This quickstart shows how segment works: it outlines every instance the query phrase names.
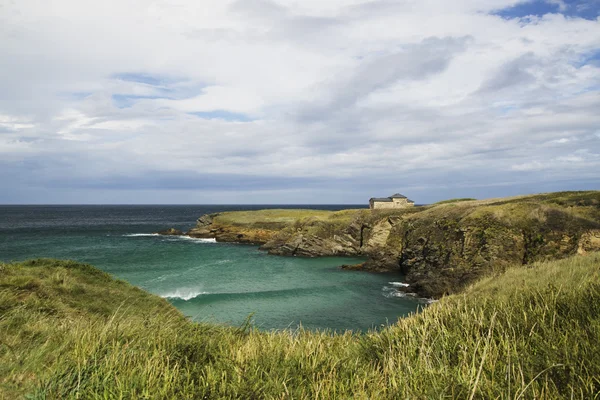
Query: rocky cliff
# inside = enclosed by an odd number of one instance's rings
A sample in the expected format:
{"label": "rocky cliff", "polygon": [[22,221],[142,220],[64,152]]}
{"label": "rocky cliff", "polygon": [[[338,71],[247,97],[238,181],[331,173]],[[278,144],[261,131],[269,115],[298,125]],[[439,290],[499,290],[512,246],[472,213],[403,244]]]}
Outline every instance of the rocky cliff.
{"label": "rocky cliff", "polygon": [[482,275],[502,271],[509,265],[517,263],[527,264],[536,261],[562,258],[572,254],[600,250],[600,191],[584,192],[565,192],[478,201],[448,201],[433,205],[401,210],[347,210],[336,212],[308,210],[267,210],[248,212],[231,212],[201,216],[196,227],[187,233],[193,237],[214,238],[218,241],[260,244],[263,249],[271,254],[315,257],[337,255],[369,257],[367,262],[349,268],[377,271],[397,270],[404,273],[413,290],[423,296],[435,297],[454,292]]}

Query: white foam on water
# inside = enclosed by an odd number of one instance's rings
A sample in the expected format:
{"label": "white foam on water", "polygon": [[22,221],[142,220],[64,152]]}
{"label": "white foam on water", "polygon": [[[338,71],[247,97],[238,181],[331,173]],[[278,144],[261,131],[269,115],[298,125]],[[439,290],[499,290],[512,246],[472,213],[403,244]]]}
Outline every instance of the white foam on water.
{"label": "white foam on water", "polygon": [[161,282],[166,280],[170,275],[166,274],[168,275],[162,275],[156,278],[150,280],[147,282]]}
{"label": "white foam on water", "polygon": [[216,239],[212,238],[195,238],[187,236],[169,235],[163,235],[156,233],[134,233],[130,234],[126,234],[122,236],[127,237],[162,237],[168,240],[172,240],[174,241],[178,240],[182,240],[194,242],[199,243],[216,243]]}
{"label": "white foam on water", "polygon": [[410,285],[408,283],[400,282],[389,282],[387,283],[395,287],[409,287]]}
{"label": "white foam on water", "polygon": [[410,293],[405,292],[397,291],[392,288],[388,288],[392,290],[384,290],[383,293],[384,297],[390,298],[395,297],[400,298],[409,297],[413,298],[416,297],[416,293]]}
{"label": "white foam on water", "polygon": [[201,291],[197,289],[190,289],[183,288],[177,289],[175,291],[160,295],[161,297],[171,299],[180,299],[185,301],[190,300],[199,296],[209,294],[208,292]]}
{"label": "white foam on water", "polygon": [[406,293],[402,292],[388,291],[384,291],[383,296],[387,298],[400,297],[400,298],[405,297],[406,297]]}
{"label": "white foam on water", "polygon": [[383,296],[388,298],[397,297],[405,297],[406,294],[395,289],[397,288],[387,286],[383,286],[382,288],[382,292]]}
{"label": "white foam on water", "polygon": [[423,298],[419,297],[416,293],[408,292],[401,291],[396,288],[401,287],[407,287],[410,285],[400,282],[387,282],[394,286],[382,286],[382,296],[389,298],[411,298],[415,299],[419,302],[425,304],[431,304],[437,302],[437,300],[427,298]]}
{"label": "white foam on water", "polygon": [[196,238],[188,236],[168,236],[173,239],[178,239],[195,242],[198,243],[217,243],[215,238]]}

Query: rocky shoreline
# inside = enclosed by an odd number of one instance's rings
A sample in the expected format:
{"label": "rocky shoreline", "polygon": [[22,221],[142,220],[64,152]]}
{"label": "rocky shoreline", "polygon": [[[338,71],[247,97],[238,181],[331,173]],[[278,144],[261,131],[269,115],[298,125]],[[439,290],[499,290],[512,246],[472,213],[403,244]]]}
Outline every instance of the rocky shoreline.
{"label": "rocky shoreline", "polygon": [[332,256],[359,256],[368,258],[366,262],[356,265],[344,265],[343,269],[379,272],[396,271],[405,274],[409,290],[422,297],[433,298],[456,292],[483,275],[501,272],[509,265],[532,263],[600,250],[600,191],[585,192],[567,192],[480,201],[460,201],[403,210],[376,211],[366,210],[345,210],[337,212],[302,210],[268,210],[245,212],[228,212],[204,215],[199,218],[195,227],[186,233],[170,229],[159,234],[183,234],[198,238],[212,238],[219,242],[233,242],[259,245],[262,250],[274,255],[311,257]]}

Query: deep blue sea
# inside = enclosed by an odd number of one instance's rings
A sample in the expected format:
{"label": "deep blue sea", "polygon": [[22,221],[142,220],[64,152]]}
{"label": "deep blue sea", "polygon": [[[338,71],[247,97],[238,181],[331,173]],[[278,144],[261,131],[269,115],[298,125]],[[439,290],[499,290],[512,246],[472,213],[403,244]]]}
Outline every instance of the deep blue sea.
{"label": "deep blue sea", "polygon": [[156,231],[171,227],[187,230],[195,225],[196,219],[203,214],[223,211],[274,208],[302,208],[335,210],[358,207],[349,205],[281,206],[170,205],[102,206],[0,206],[0,261],[8,262],[43,257],[75,260],[88,263],[155,294],[166,298],[186,315],[195,320],[240,325],[251,313],[253,322],[260,330],[296,328],[299,324],[308,329],[358,330],[363,331],[393,322],[421,306],[418,300],[398,296],[394,289],[402,280],[402,276],[395,274],[379,274],[340,270],[339,265],[357,263],[360,259],[332,257],[314,259],[271,256],[250,245],[216,243],[200,239],[151,235]]}

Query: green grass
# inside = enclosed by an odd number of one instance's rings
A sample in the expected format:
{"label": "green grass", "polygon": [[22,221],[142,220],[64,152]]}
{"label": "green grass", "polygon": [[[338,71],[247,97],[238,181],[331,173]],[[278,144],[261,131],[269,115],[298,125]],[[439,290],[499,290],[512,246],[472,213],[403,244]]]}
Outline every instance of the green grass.
{"label": "green grass", "polygon": [[470,198],[453,198],[455,199],[451,199],[440,201],[433,204],[437,205],[442,204],[447,204],[460,202],[467,201],[475,201],[478,199]]}
{"label": "green grass", "polygon": [[292,223],[299,219],[311,217],[325,220],[334,213],[332,211],[320,210],[288,209],[266,209],[268,210],[244,211],[236,211],[220,213],[215,217],[214,221],[225,224],[244,225],[250,225],[263,222],[270,223],[274,222],[281,223]]}
{"label": "green grass", "polygon": [[290,332],[260,332],[250,326],[230,327],[189,322],[164,300],[116,280],[90,266],[65,261],[39,260],[16,264],[0,264],[0,398],[60,399],[153,398],[185,399],[200,398],[320,398],[324,399],[345,398],[449,398],[472,399],[594,398],[600,391],[600,253],[513,268],[500,275],[490,276],[467,288],[463,293],[446,297],[419,313],[378,332],[363,334],[298,331]]}
{"label": "green grass", "polygon": [[268,209],[269,210],[223,212],[214,217],[214,224],[251,229],[262,229],[274,231],[281,231],[287,229],[292,233],[304,228],[320,236],[324,236],[337,229],[343,229],[348,226],[355,217],[369,210],[360,210],[352,209],[337,211],[318,210],[306,209]]}

